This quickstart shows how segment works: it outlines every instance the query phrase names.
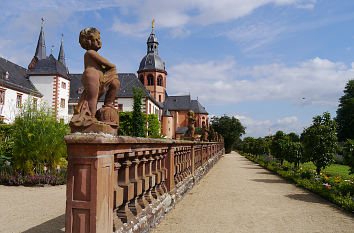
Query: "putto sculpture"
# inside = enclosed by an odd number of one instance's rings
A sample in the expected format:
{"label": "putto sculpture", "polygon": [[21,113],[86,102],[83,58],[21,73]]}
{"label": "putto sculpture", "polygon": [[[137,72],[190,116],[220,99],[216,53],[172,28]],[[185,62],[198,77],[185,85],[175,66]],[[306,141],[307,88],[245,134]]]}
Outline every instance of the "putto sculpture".
{"label": "putto sculpture", "polygon": [[[101,48],[102,44],[99,30],[95,28],[90,27],[82,30],[79,36],[79,43],[83,49],[87,50],[84,56],[84,65],[85,69],[81,81],[84,87],[84,90],[80,97],[80,99],[70,123],[71,132],[101,132],[113,134],[117,134],[117,130],[119,125],[119,121],[118,110],[114,108],[114,100],[120,86],[117,73],[116,66],[100,55],[96,52]],[[103,107],[97,111],[97,106],[98,100],[106,91]]]}
{"label": "putto sculpture", "polygon": [[193,111],[191,110],[189,110],[188,113],[188,129],[185,134],[185,137],[184,138],[188,140],[194,140],[195,127],[194,125],[196,120],[195,119],[195,115]]}

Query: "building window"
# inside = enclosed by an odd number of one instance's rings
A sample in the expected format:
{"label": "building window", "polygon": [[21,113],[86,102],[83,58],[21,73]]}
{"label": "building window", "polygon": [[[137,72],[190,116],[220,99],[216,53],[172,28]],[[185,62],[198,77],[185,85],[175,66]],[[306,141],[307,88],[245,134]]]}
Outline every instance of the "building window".
{"label": "building window", "polygon": [[149,104],[149,115],[151,112],[151,104]]}
{"label": "building window", "polygon": [[37,109],[37,101],[38,103],[37,98],[33,98],[33,107],[36,111]]}
{"label": "building window", "polygon": [[118,109],[119,113],[121,111],[123,111],[123,104],[118,104]]}
{"label": "building window", "polygon": [[148,86],[153,86],[154,84],[154,79],[153,75],[149,74],[151,75],[148,75],[147,80],[148,78]]}
{"label": "building window", "polygon": [[71,115],[72,115],[74,111],[74,107],[76,106],[72,105],[68,105],[68,114]]}
{"label": "building window", "polygon": [[5,90],[0,90],[0,104],[3,105],[4,105],[5,101]]}
{"label": "building window", "polygon": [[62,98],[60,102],[60,106],[61,108],[65,108],[65,99]]}
{"label": "building window", "polygon": [[139,79],[142,84],[145,85],[144,82],[144,76],[140,76]]}
{"label": "building window", "polygon": [[159,102],[163,102],[161,100],[161,95],[159,95]]}
{"label": "building window", "polygon": [[62,81],[61,86],[63,89],[66,89],[66,84],[67,83],[63,82]]}
{"label": "building window", "polygon": [[157,85],[159,86],[163,86],[162,82],[163,80],[162,76],[160,76],[162,75],[158,76],[157,81]]}
{"label": "building window", "polygon": [[17,108],[20,108],[22,105],[22,94],[17,94],[16,105]]}

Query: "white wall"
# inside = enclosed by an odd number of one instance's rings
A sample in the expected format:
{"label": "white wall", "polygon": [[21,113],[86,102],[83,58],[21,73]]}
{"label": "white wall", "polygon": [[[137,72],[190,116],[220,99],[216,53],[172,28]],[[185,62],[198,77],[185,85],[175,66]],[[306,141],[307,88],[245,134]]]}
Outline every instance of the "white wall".
{"label": "white wall", "polygon": [[0,115],[5,117],[5,122],[8,123],[13,123],[17,114],[18,114],[20,110],[21,109],[16,107],[17,97],[18,94],[22,94],[22,105],[30,98],[31,102],[35,97],[37,100],[37,106],[39,107],[41,103],[41,98],[30,95],[26,93],[14,90],[7,88],[2,88],[5,89],[5,100],[4,105],[0,105]]}
{"label": "white wall", "polygon": [[[68,113],[68,105],[70,90],[70,81],[64,78],[60,77],[58,77],[58,95],[57,99],[58,103],[57,119],[64,119],[64,123],[68,123],[71,118]],[[65,99],[65,103],[64,108],[61,107],[61,99]],[[65,89],[63,88],[62,87],[62,83],[65,83]]]}
{"label": "white wall", "polygon": [[30,80],[33,84],[43,96],[43,103],[45,103],[48,107],[52,108],[53,93],[54,79],[55,75],[51,75],[49,76],[30,76],[29,78]]}

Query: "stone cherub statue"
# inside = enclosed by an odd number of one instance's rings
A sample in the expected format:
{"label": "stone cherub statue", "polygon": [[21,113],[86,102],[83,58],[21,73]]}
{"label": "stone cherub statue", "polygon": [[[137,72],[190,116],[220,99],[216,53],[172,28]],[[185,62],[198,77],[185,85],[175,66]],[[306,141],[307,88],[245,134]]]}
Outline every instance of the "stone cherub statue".
{"label": "stone cherub statue", "polygon": [[188,115],[188,129],[185,134],[185,139],[194,140],[195,127],[194,125],[196,120],[195,119],[195,115],[193,111],[191,110],[189,110]]}
{"label": "stone cherub statue", "polygon": [[[108,60],[99,55],[97,51],[101,48],[102,44],[100,37],[100,32],[95,28],[85,28],[80,32],[79,39],[80,46],[86,50],[87,50],[84,56],[84,65],[85,69],[81,80],[84,87],[84,90],[80,98],[78,105],[75,110],[72,118],[70,124],[72,132],[100,132],[116,134],[119,122],[118,110],[114,108],[113,102],[120,86],[117,73],[116,66],[108,61]],[[103,107],[97,111],[97,106],[98,100],[106,91]]]}

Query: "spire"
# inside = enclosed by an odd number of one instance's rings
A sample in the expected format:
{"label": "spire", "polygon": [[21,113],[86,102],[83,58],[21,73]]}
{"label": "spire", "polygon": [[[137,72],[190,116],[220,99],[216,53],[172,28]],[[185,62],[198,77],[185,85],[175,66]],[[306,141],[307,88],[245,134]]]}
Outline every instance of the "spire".
{"label": "spire", "polygon": [[61,62],[66,68],[65,57],[63,45],[63,33],[61,39],[61,44],[58,57],[58,61]]}
{"label": "spire", "polygon": [[39,35],[39,39],[38,40],[36,49],[35,56],[38,60],[47,58],[46,57],[46,49],[44,36],[43,27],[44,23],[44,19],[42,18],[41,26],[41,30]]}
{"label": "spire", "polygon": [[152,23],[152,30],[150,35],[147,41],[147,51],[148,55],[150,53],[158,54],[158,44],[159,44],[153,30],[154,30],[154,25],[155,21],[153,18]]}

